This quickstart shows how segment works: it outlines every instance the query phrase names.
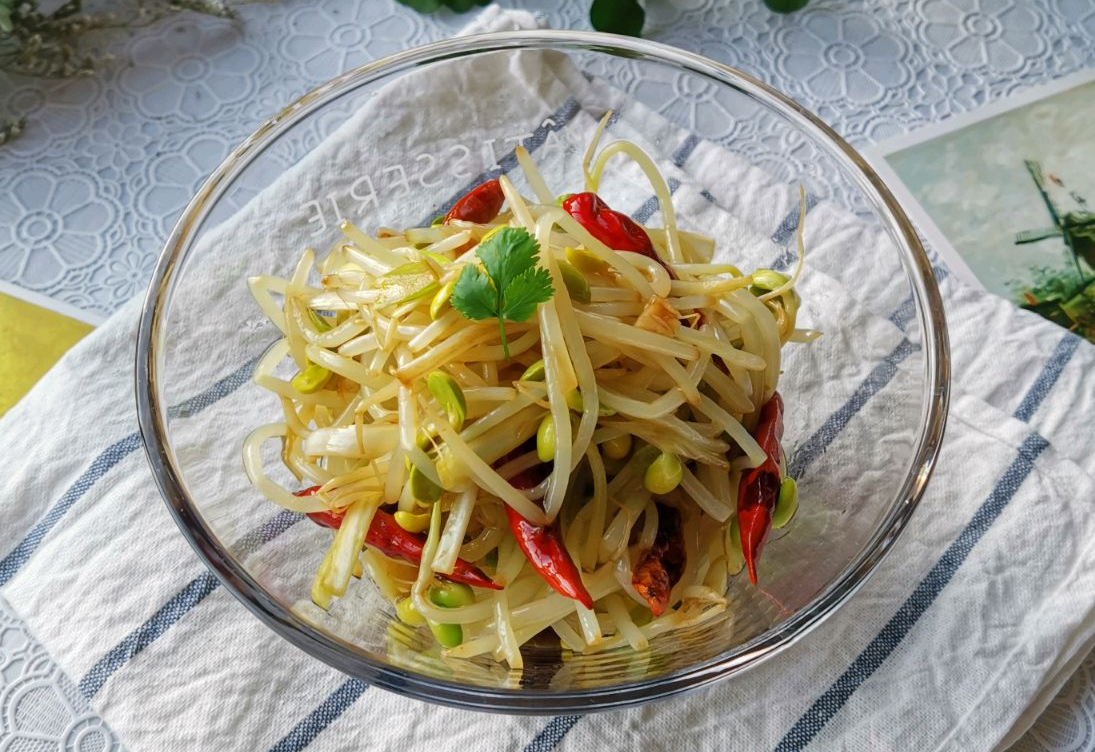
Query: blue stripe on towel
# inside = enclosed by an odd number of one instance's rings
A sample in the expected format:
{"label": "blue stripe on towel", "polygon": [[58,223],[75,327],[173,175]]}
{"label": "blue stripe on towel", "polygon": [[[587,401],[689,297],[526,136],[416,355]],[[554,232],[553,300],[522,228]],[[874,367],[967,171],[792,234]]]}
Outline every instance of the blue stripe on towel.
{"label": "blue stripe on towel", "polygon": [[169,408],[168,414],[171,419],[189,417],[200,412],[236,390],[250,379],[258,362],[261,357],[255,357],[196,396],[188,399],[179,404]]}
{"label": "blue stripe on towel", "polygon": [[[522,143],[530,154],[534,153],[544,144],[549,133],[559,131],[566,127],[581,110],[579,103],[574,98],[568,98],[562,105],[539,125]],[[446,214],[458,200],[471,190],[486,181],[497,178],[513,170],[518,164],[515,151],[511,151],[497,161],[497,166],[480,174],[456,193],[439,208],[436,214],[421,221],[419,225],[428,225],[435,216]]]}
{"label": "blue stripe on towel", "polygon": [[860,685],[870,677],[896,648],[947,584],[984,534],[999,516],[1032,470],[1036,459],[1049,444],[1044,438],[1032,433],[1023,443],[1016,457],[968,524],[877,636],[860,654],[851,665],[793,726],[775,748],[775,752],[798,752],[806,747],[843,706]]}
{"label": "blue stripe on towel", "polygon": [[[801,752],[841,708],[860,685],[869,678],[893,651],[950,580],[981,538],[1003,511],[1032,470],[1035,460],[1048,445],[1046,439],[1032,433],[1020,446],[1016,457],[967,525],[878,635],[843,674],[796,723],[775,748],[775,752]],[[552,720],[524,751],[551,752],[578,720],[579,716],[558,716]]]}
{"label": "blue stripe on towel", "polygon": [[904,332],[906,327],[915,314],[916,309],[911,295],[903,301],[903,302],[894,313],[890,316],[889,320],[896,326]]}
{"label": "blue stripe on towel", "polygon": [[577,715],[562,715],[552,718],[546,725],[529,743],[525,748],[523,752],[550,752],[555,749],[572,727],[580,720],[581,716]]}
{"label": "blue stripe on towel", "polygon": [[84,697],[90,699],[119,667],[143,650],[194,606],[212,592],[218,584],[216,577],[207,571],[192,581],[173,597],[139,628],[131,633],[94,665],[79,683],[78,688]]}
{"label": "blue stripe on towel", "polygon": [[[1004,508],[1032,467],[1034,459],[1048,446],[1046,440],[1033,433],[1023,444],[1015,461],[967,526],[898,612],[849,668],[791,729],[776,748],[777,752],[786,752],[803,749],[842,707],[850,696],[882,663],[939,593],[976,543]],[[1052,389],[1078,346],[1079,338],[1068,332],[1059,342],[1052,355],[1014,413],[1014,417],[1025,422],[1029,420]]]}
{"label": "blue stripe on towel", "polygon": [[1025,422],[1029,421],[1045,398],[1055,385],[1065,367],[1073,356],[1080,342],[1080,337],[1068,331],[1058,343],[1054,352],[1014,413],[1014,417]]}
{"label": "blue stripe on towel", "polygon": [[[644,225],[659,207],[657,196],[652,196],[647,199],[633,212],[632,217],[635,221]],[[672,196],[680,186],[680,182],[674,178],[669,178],[667,182],[667,186]]]}
{"label": "blue stripe on towel", "polygon": [[305,748],[364,693],[369,686],[360,679],[352,678],[346,681],[335,690],[307,716],[296,725],[291,731],[269,750],[269,752],[299,752]]}
{"label": "blue stripe on towel", "polygon": [[[75,503],[107,473],[123,459],[140,446],[140,435],[135,432],[114,443],[101,453],[46,514],[11,552],[0,561],[0,586],[5,585],[34,553],[44,538]],[[256,361],[252,360],[194,397],[171,409],[172,416],[182,417],[197,414],[236,389],[245,382],[252,372]]]}
{"label": "blue stripe on towel", "polygon": [[788,474],[793,477],[801,477],[804,472],[828,447],[832,442],[869,400],[890,382],[896,373],[898,367],[918,346],[905,338],[883,361],[876,366],[851,396],[837,411],[830,415],[817,431],[798,447],[789,463]]}
{"label": "blue stripe on towel", "polygon": [[[831,415],[815,433],[796,451],[789,464],[788,474],[794,477],[801,477],[801,473],[818,458],[868,401],[892,380],[900,363],[918,348],[915,344],[905,339],[872,371],[844,405]],[[541,752],[551,752],[578,720],[580,716],[556,716],[533,742],[537,742],[541,737],[553,739],[550,746],[528,747]],[[552,736],[546,736],[550,729]],[[566,722],[561,719],[573,719]]]}
{"label": "blue stripe on towel", "polygon": [[6,584],[32,555],[45,537],[76,502],[102,477],[140,445],[140,439],[138,433],[133,433],[111,445],[98,456],[89,467],[69,488],[60,499],[9,554],[0,561],[0,586]]}
{"label": "blue stripe on towel", "polygon": [[[690,133],[682,142],[671,157],[671,162],[678,168],[684,165],[700,141],[699,137]],[[645,224],[659,208],[659,203],[656,195],[651,195],[631,214],[632,219],[641,224]],[[678,179],[671,177],[666,181],[671,197],[678,190],[681,184]],[[714,198],[706,189],[700,192],[710,203],[716,203]]]}
{"label": "blue stripe on towel", "polygon": [[671,157],[672,162],[677,168],[682,168],[701,141],[699,137],[694,134],[689,134]]}
{"label": "blue stripe on towel", "polygon": [[[769,268],[780,271],[785,271],[797,260],[798,254],[797,243],[794,247],[789,245],[789,241],[793,238],[797,229],[802,207],[796,207],[782,220],[780,224],[770,237],[771,242],[786,248],[769,264]],[[806,195],[806,215],[818,204],[818,200],[811,194]]]}
{"label": "blue stripe on towel", "polygon": [[[772,242],[781,245],[787,244],[798,230],[801,208],[796,200],[794,207],[781,222],[771,237]],[[818,199],[811,194],[807,193],[806,198],[806,211],[808,212],[818,203]],[[787,259],[784,265],[794,258],[794,254],[786,255],[779,260]]]}
{"label": "blue stripe on towel", "polygon": [[[111,676],[131,659],[150,645],[212,592],[219,583],[211,572],[207,571],[196,577],[139,627],[128,635],[97,662],[92,667],[80,681],[78,687],[83,696],[90,699],[98,692]],[[263,525],[247,534],[230,548],[238,557],[246,556],[275,538],[301,519],[303,515],[283,510]]]}

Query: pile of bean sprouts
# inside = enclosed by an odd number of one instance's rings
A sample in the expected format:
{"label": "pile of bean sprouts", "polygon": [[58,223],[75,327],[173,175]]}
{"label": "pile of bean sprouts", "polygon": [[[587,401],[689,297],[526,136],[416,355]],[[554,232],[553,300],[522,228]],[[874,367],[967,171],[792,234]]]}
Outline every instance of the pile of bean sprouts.
{"label": "pile of bean sprouts", "polygon": [[[799,221],[798,264],[778,284],[758,289],[758,272],[744,274],[732,264],[712,262],[716,239],[678,229],[669,189],[652,160],[634,142],[616,141],[596,154],[599,131],[584,159],[585,189],[596,192],[609,159],[622,154],[643,169],[659,202],[665,227],[645,227],[663,263],[636,253],[614,251],[596,239],[560,206],[526,151],[516,151],[533,196],[522,196],[506,176],[500,178],[506,209],[488,225],[459,221],[401,230],[381,228],[372,236],[343,222],[344,237],[321,261],[305,250],[290,278],[252,277],[252,295],[283,336],[260,361],[254,379],[281,399],[281,419],[253,430],[244,443],[245,468],[256,488],[272,502],[295,512],[339,511],[346,514],[316,575],[311,598],[324,609],[364,572],[391,603],[404,601],[426,621],[461,625],[461,642],[445,651],[454,658],[490,655],[520,669],[522,644],[545,629],[554,630],[564,649],[585,653],[627,646],[641,651],[654,636],[706,621],[727,608],[727,579],[742,572],[742,556],[734,521],[739,477],[766,458],[750,431],[777,386],[782,344],[812,339],[817,333],[795,328],[803,248]],[[477,263],[474,244],[497,226],[522,227],[536,238],[556,293],[527,322],[505,322],[510,358],[503,352],[497,320],[471,321],[438,297],[467,264]],[[504,504],[536,524],[556,523],[594,601],[593,610],[555,592],[530,565],[508,529]],[[664,614],[655,619],[632,585],[632,568],[653,543],[658,529],[657,502],[680,510],[686,564]],[[390,558],[363,544],[375,510],[388,505],[430,522],[420,567]],[[504,589],[476,589],[473,601],[457,607],[440,607],[426,595],[438,574],[450,573],[458,556],[478,566]],[[554,418],[555,446],[552,470],[543,482],[528,490],[507,481],[541,461],[529,444],[546,415]],[[457,431],[426,386],[427,376],[438,370],[452,376],[466,398],[466,421]],[[644,488],[643,471],[658,452],[675,455],[684,466],[679,486],[664,496]],[[262,463],[261,444],[280,440],[284,465],[305,485],[320,485],[317,494],[300,497],[270,478]],[[301,390],[277,375],[288,357],[299,371],[318,367],[332,374],[322,388]],[[560,271],[561,261],[583,258],[589,302],[572,301]],[[409,492],[411,467],[445,490],[438,502],[423,505]],[[541,360],[545,379],[521,380],[521,374]]]}

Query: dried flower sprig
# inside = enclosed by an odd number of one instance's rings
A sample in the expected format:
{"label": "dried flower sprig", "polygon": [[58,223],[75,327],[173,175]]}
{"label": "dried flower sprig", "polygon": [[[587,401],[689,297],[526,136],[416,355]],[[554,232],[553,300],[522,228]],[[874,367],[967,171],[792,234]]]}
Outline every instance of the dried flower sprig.
{"label": "dried flower sprig", "polygon": [[[104,50],[108,38],[99,32],[115,29],[129,30],[151,25],[169,16],[185,11],[192,11],[224,18],[236,18],[235,10],[224,0],[136,0],[127,8],[115,8],[109,12],[85,12],[83,0],[69,0],[52,11],[43,11],[37,0],[0,0],[0,71],[27,76],[50,78],[69,78],[89,74],[113,58]],[[0,119],[0,145],[12,140],[24,130],[27,121],[17,113],[11,113],[9,119]]]}

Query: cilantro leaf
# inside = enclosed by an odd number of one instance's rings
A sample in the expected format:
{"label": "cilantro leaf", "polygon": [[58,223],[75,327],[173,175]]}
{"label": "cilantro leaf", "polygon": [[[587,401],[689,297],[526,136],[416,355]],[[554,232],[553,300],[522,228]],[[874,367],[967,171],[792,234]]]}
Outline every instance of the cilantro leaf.
{"label": "cilantro leaf", "polygon": [[451,300],[452,306],[466,317],[475,320],[480,320],[493,317],[497,314],[495,290],[491,287],[489,278],[484,274],[473,264],[468,264],[463,269],[453,289]]}
{"label": "cilantro leaf", "polygon": [[790,13],[802,9],[808,4],[809,0],[764,0],[765,4],[772,10],[779,13]]}
{"label": "cilantro leaf", "polygon": [[476,6],[480,6],[488,4],[491,0],[444,0],[444,2],[452,11],[459,13],[467,12]]}
{"label": "cilantro leaf", "polygon": [[495,233],[476,249],[476,253],[498,291],[504,293],[514,278],[530,268],[535,268],[539,258],[539,244],[524,228],[505,228]]}
{"label": "cilantro leaf", "polygon": [[546,269],[528,269],[511,280],[510,284],[504,289],[502,315],[512,321],[524,321],[528,319],[535,313],[537,305],[550,299],[553,293],[553,289],[550,274]]}
{"label": "cilantro leaf", "polygon": [[590,18],[591,24],[595,30],[605,32],[635,36],[641,36],[645,18],[645,12],[642,6],[635,0],[593,0],[590,9]]}
{"label": "cilantro leaf", "polygon": [[504,324],[506,320],[520,322],[528,320],[535,312],[537,305],[550,299],[554,293],[551,277],[547,270],[538,268],[539,246],[536,240],[523,228],[505,228],[495,233],[475,250],[485,270],[485,274],[473,263],[464,267],[453,289],[451,300],[453,307],[469,319],[478,320],[497,317],[503,351],[508,359],[509,353]]}
{"label": "cilantro leaf", "polygon": [[416,10],[422,13],[431,13],[436,11],[442,7],[448,7],[453,11],[459,13],[465,12],[476,6],[485,5],[491,0],[399,0],[399,2]]}
{"label": "cilantro leaf", "polygon": [[442,5],[441,0],[398,0],[404,5],[406,5],[421,13],[432,13],[439,9]]}

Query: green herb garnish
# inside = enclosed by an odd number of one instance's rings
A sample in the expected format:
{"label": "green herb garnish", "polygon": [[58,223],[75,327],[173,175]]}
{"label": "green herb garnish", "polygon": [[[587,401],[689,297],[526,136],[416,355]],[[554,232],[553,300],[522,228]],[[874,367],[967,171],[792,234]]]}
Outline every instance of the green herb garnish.
{"label": "green herb garnish", "polygon": [[645,18],[645,12],[642,6],[635,0],[593,0],[590,10],[590,17],[591,25],[598,31],[634,36],[641,36]]}
{"label": "green herb garnish", "polygon": [[808,4],[809,0],[764,0],[766,6],[772,10],[779,13],[790,13],[802,9]]}
{"label": "green herb garnish", "polygon": [[477,6],[485,5],[491,0],[398,0],[403,4],[408,6],[422,13],[431,13],[445,7],[459,13],[465,12]]}
{"label": "green herb garnish", "polygon": [[494,233],[477,247],[476,252],[486,273],[474,264],[467,264],[463,269],[453,290],[451,301],[452,306],[470,320],[482,320],[497,316],[503,351],[508,360],[509,352],[504,326],[506,320],[518,323],[526,321],[535,313],[537,305],[550,299],[554,293],[550,275],[546,269],[538,268],[540,248],[536,240],[523,228],[505,228]]}

